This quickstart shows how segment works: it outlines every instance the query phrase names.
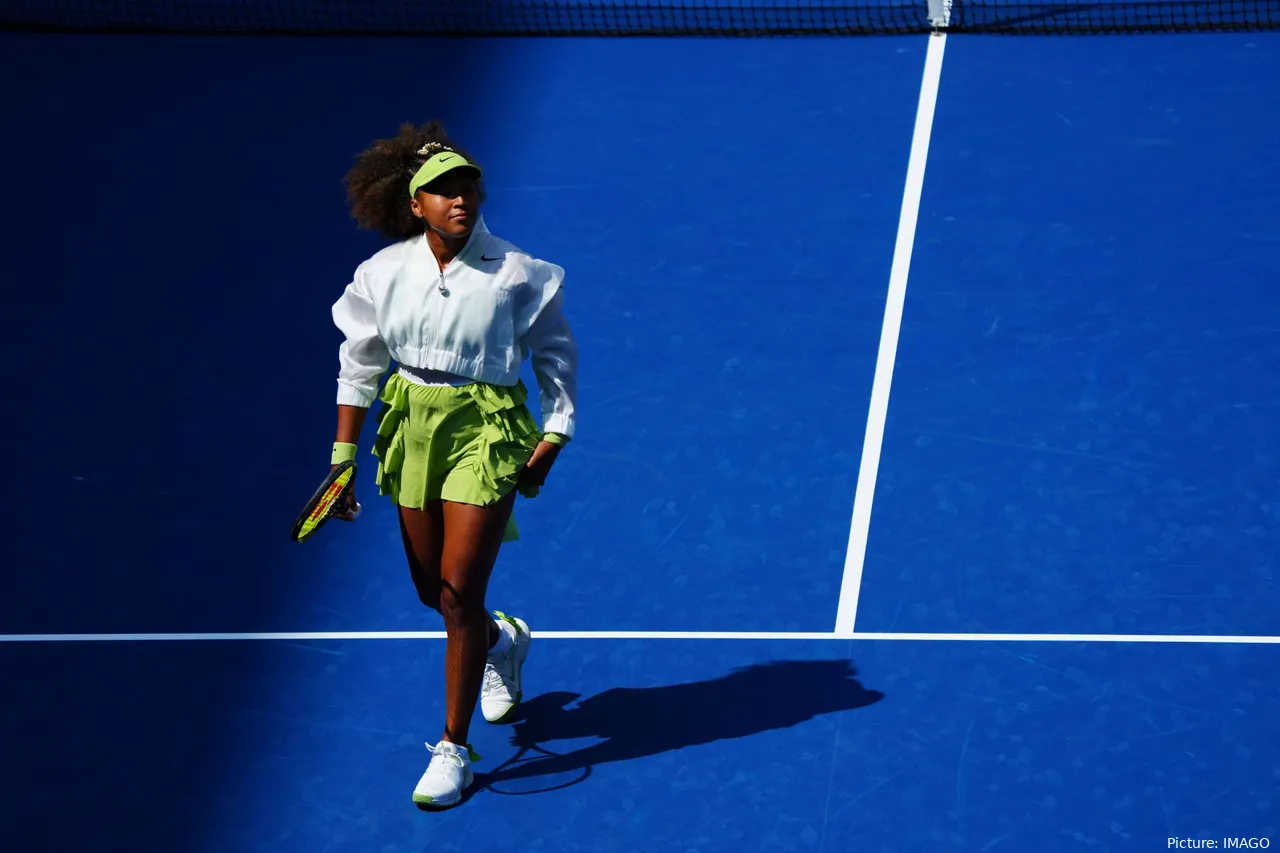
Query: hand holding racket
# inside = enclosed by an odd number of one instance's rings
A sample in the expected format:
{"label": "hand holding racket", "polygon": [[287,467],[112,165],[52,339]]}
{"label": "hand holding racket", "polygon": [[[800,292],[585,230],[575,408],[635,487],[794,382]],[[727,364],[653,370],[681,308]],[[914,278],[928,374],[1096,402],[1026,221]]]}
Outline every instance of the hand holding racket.
{"label": "hand holding racket", "polygon": [[306,503],[293,525],[291,535],[294,541],[300,542],[315,534],[328,520],[335,517],[345,521],[353,521],[359,516],[361,508],[354,495],[354,483],[357,467],[353,461],[346,461],[335,465],[316,491]]}

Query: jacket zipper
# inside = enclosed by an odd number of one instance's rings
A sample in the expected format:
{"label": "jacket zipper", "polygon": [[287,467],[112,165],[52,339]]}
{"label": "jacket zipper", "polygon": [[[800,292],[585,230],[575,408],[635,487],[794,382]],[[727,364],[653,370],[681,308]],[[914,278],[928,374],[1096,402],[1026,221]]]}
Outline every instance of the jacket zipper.
{"label": "jacket zipper", "polygon": [[[434,337],[437,324],[437,311],[428,309],[427,314],[426,328],[423,337],[423,350],[434,348],[435,344]],[[437,291],[442,296],[447,296],[448,290],[445,281],[445,274],[455,261],[451,260],[444,268],[438,270]],[[428,302],[433,301],[428,296]]]}
{"label": "jacket zipper", "polygon": [[[467,244],[458,255],[438,271],[437,290],[441,296],[447,296],[449,292],[445,282],[445,276],[448,270],[453,267],[460,257],[471,248],[472,240],[469,240]],[[427,330],[423,337],[423,348],[434,346],[435,318],[434,312],[427,311]],[[426,253],[435,261],[429,248]]]}

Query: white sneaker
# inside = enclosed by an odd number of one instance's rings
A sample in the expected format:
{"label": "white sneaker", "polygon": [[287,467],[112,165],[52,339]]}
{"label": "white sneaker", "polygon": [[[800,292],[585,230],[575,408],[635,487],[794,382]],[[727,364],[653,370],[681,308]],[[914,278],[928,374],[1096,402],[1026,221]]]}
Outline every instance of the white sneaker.
{"label": "white sneaker", "polygon": [[481,757],[472,752],[469,746],[459,746],[449,742],[442,741],[435,745],[425,744],[433,755],[429,765],[413,792],[413,800],[415,804],[437,807],[451,806],[460,802],[463,791],[473,783],[474,779],[471,763]]}
{"label": "white sneaker", "polygon": [[519,705],[522,699],[522,667],[527,657],[531,639],[529,627],[523,620],[509,617],[501,612],[495,611],[500,629],[512,640],[504,652],[491,653],[486,663],[481,693],[481,709],[486,720],[491,723],[499,723],[508,718]]}

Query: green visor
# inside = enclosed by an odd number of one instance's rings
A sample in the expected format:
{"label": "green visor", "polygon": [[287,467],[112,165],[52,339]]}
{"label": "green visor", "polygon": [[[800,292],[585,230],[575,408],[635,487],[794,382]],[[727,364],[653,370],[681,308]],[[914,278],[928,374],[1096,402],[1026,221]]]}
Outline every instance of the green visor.
{"label": "green visor", "polygon": [[418,190],[434,181],[447,173],[457,170],[465,170],[474,178],[478,180],[482,175],[480,168],[471,163],[463,157],[455,152],[446,150],[433,155],[419,169],[411,180],[409,186],[409,194],[411,198],[415,197]]}

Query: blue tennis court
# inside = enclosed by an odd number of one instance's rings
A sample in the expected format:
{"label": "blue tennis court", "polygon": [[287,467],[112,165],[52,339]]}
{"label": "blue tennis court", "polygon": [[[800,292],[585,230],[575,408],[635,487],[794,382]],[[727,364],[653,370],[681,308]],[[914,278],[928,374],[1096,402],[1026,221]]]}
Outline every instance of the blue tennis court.
{"label": "blue tennis court", "polygon": [[[1280,33],[1258,32],[1021,38],[978,34],[779,38],[412,38],[8,33],[0,34],[8,123],[0,147],[10,164],[4,354],[15,387],[5,433],[17,474],[6,522],[0,653],[6,678],[3,821],[11,850],[110,853],[400,853],[508,848],[543,851],[1134,851],[1280,844],[1280,496],[1280,222],[1275,83],[1280,80]],[[461,807],[429,814],[409,801],[442,720],[443,626],[414,596],[393,509],[363,484],[364,517],[298,545],[285,532],[328,464],[339,341],[328,308],[380,239],[353,227],[340,178],[371,139],[437,116],[485,163],[490,229],[567,270],[568,310],[581,351],[581,427],[539,498],[516,505],[522,538],[502,550],[488,603],[527,620],[535,635],[522,714],[512,725],[473,724],[478,780]]]}

